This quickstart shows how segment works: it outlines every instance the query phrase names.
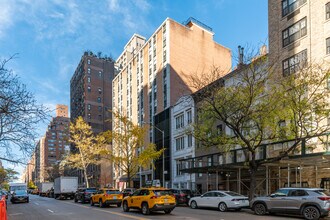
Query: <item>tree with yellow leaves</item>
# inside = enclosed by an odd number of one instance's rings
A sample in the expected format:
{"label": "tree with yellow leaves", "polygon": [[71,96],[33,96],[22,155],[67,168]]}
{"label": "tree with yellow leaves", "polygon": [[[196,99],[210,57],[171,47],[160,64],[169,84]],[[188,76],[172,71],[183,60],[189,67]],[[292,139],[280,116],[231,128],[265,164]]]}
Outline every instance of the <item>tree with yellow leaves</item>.
{"label": "tree with yellow leaves", "polygon": [[102,136],[106,139],[108,143],[111,143],[111,150],[106,152],[105,157],[115,164],[115,168],[120,169],[122,174],[127,176],[127,187],[130,187],[131,180],[139,171],[139,167],[148,167],[153,161],[161,156],[164,150],[157,151],[155,144],[145,142],[147,127],[143,126],[143,127],[133,123],[128,117],[117,112],[112,112],[113,121],[112,131],[103,132]]}
{"label": "tree with yellow leaves", "polygon": [[105,150],[106,146],[104,137],[100,135],[98,136],[94,134],[90,126],[84,121],[82,117],[78,117],[75,122],[70,124],[70,137],[69,142],[73,144],[75,148],[74,150],[71,150],[69,154],[65,156],[61,163],[61,166],[67,166],[71,168],[80,169],[83,171],[86,187],[89,187],[88,175],[87,170],[88,166],[93,165],[98,165],[100,162],[100,154]]}

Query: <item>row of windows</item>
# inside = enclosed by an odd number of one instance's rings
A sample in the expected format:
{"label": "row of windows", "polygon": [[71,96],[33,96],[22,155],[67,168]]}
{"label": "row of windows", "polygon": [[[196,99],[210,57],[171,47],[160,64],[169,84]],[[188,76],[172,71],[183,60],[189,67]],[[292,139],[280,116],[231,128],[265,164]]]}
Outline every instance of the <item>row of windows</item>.
{"label": "row of windows", "polygon": [[[178,129],[184,127],[184,114],[180,114],[179,116],[176,116],[175,121],[176,129]],[[191,110],[188,110],[186,113],[187,120],[187,124],[191,124],[192,122],[192,114]]]}
{"label": "row of windows", "polygon": [[284,47],[290,44],[299,39],[307,34],[307,21],[306,17],[302,19],[289,27],[282,31],[282,35],[283,41],[282,39],[283,47]]}
{"label": "row of windows", "polygon": [[282,3],[282,15],[283,17],[289,14],[294,11],[298,8],[305,3],[306,3],[307,0],[283,0]]}
{"label": "row of windows", "polygon": [[[97,117],[98,120],[101,121],[102,121],[102,116],[100,113]],[[88,113],[87,116],[87,118],[91,120],[92,118],[92,117],[91,113]]]}
{"label": "row of windows", "polygon": [[326,20],[330,19],[330,2],[326,4]]}
{"label": "row of windows", "polygon": [[[176,151],[179,151],[184,149],[185,147],[185,136],[181,136],[181,137],[175,139],[175,143]],[[192,134],[188,134],[187,137],[187,144],[188,148],[192,147],[192,144],[193,138]]]}
{"label": "row of windows", "polygon": [[283,75],[286,76],[290,75],[290,74],[294,73],[300,69],[305,67],[307,63],[307,49],[304,50],[296,54],[289,58],[284,60],[282,64],[283,68]]}
{"label": "row of windows", "polygon": [[[91,104],[87,104],[87,108],[90,112],[91,108]],[[101,112],[102,112],[102,106],[98,106],[98,111]]]}

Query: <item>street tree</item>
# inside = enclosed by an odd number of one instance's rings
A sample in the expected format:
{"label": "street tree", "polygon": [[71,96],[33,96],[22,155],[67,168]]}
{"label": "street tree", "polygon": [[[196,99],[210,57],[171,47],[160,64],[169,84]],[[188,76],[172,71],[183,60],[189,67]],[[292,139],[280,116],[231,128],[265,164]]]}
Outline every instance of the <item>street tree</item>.
{"label": "street tree", "polygon": [[74,150],[70,151],[64,158],[61,162],[61,166],[65,168],[65,167],[69,167],[75,169],[79,169],[83,171],[86,187],[89,187],[89,182],[87,168],[91,165],[96,165],[100,164],[100,154],[104,151],[105,147],[105,139],[101,136],[96,136],[93,132],[90,126],[84,121],[82,117],[78,117],[75,122],[70,124],[70,137],[69,142],[74,146]]}
{"label": "street tree", "polygon": [[[245,162],[250,174],[250,186],[249,197],[253,198],[256,187],[256,174],[261,165],[278,161],[287,156],[299,148],[302,138],[310,138],[323,134],[329,130],[329,125],[325,121],[329,116],[329,92],[326,87],[329,76],[329,69],[323,69],[319,66],[313,65],[296,66],[295,73],[285,77],[280,73],[276,72],[268,61],[267,56],[261,56],[247,64],[242,64],[234,71],[228,75],[212,82],[208,81],[222,75],[215,67],[214,71],[201,77],[191,77],[192,86],[200,87],[194,96],[198,104],[198,117],[194,127],[194,136],[199,142],[201,147],[218,147],[220,151],[225,153],[238,147],[244,149]],[[272,158],[257,158],[257,154],[263,145],[268,143],[291,140],[288,147],[283,149],[281,153]],[[219,131],[218,124],[224,125],[224,131]]]}
{"label": "street tree", "polygon": [[112,112],[113,124],[112,130],[107,131],[102,134],[105,138],[110,145],[111,143],[111,149],[107,151],[103,156],[115,164],[115,169],[120,170],[127,176],[127,185],[129,188],[133,177],[138,173],[140,167],[149,167],[152,162],[157,159],[163,154],[163,150],[156,150],[155,144],[145,142],[147,131],[147,127],[145,126],[142,127],[138,125],[133,123],[128,117],[117,112]]}
{"label": "street tree", "polygon": [[14,161],[12,152],[20,150],[24,154],[29,154],[34,147],[35,141],[38,134],[36,127],[39,123],[48,118],[48,110],[42,105],[38,104],[33,93],[28,91],[25,84],[23,84],[18,76],[14,74],[12,70],[6,68],[6,66],[10,60],[14,58],[14,55],[12,58],[0,60],[0,150],[1,154],[0,159],[5,160],[12,159],[8,161]]}
{"label": "street tree", "polygon": [[18,179],[17,175],[19,174],[18,172],[11,168],[5,168],[1,167],[0,170],[0,185],[6,184],[13,181]]}

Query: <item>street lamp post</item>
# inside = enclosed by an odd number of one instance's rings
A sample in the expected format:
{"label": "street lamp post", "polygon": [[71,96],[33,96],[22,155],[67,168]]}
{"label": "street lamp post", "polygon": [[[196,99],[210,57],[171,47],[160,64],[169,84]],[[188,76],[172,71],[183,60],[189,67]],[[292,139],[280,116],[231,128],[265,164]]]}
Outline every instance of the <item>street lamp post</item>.
{"label": "street lamp post", "polygon": [[164,140],[164,130],[159,129],[159,128],[152,124],[150,123],[144,122],[142,123],[148,124],[153,127],[160,132],[161,132],[162,136],[162,147],[163,151],[162,158],[162,182],[163,182],[162,186],[165,187],[165,155]]}

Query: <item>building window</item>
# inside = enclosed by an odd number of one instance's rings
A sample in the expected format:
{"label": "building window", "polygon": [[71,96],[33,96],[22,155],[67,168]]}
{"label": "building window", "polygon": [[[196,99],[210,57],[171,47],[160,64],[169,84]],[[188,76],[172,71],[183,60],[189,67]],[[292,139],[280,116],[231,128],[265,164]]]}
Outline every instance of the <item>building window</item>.
{"label": "building window", "polygon": [[98,111],[101,112],[102,112],[102,106],[98,106]]}
{"label": "building window", "polygon": [[88,93],[89,92],[91,92],[91,87],[89,85],[87,88]]}
{"label": "building window", "polygon": [[184,137],[178,137],[180,138],[176,138],[175,142],[176,140],[176,151],[179,151],[184,149]]}
{"label": "building window", "polygon": [[101,94],[102,94],[102,89],[100,88],[98,88],[98,93]]}
{"label": "building window", "polygon": [[305,3],[306,3],[307,0],[283,0],[282,3],[282,15],[283,17],[289,14],[294,11],[298,8]]}
{"label": "building window", "polygon": [[87,106],[88,111],[89,110],[91,110],[91,105],[89,103]]}
{"label": "building window", "polygon": [[283,47],[284,47],[294,42],[307,34],[307,21],[306,17],[305,17],[291,26],[286,29],[282,31],[282,35],[283,41],[282,39]]}
{"label": "building window", "polygon": [[330,54],[330,37],[326,39],[326,54]]}
{"label": "building window", "polygon": [[326,9],[326,20],[330,19],[330,2],[328,2],[325,7]]}
{"label": "building window", "polygon": [[163,62],[166,62],[166,50],[164,50],[163,55]]}
{"label": "building window", "polygon": [[98,97],[97,100],[98,103],[101,103],[101,97]]}
{"label": "building window", "polygon": [[101,121],[102,119],[102,115],[98,115],[98,120]]}
{"label": "building window", "polygon": [[87,82],[90,83],[91,81],[91,77],[87,77]]}
{"label": "building window", "polygon": [[283,76],[287,76],[293,73],[294,73],[300,69],[305,67],[307,63],[307,49],[306,49],[283,61]]}
{"label": "building window", "polygon": [[91,119],[91,113],[88,113],[88,119]]}
{"label": "building window", "polygon": [[192,141],[193,137],[192,134],[188,134],[187,139],[188,139],[187,143],[188,141],[188,147],[192,147]]}
{"label": "building window", "polygon": [[100,78],[102,78],[102,73],[103,72],[99,71],[98,76]]}
{"label": "building window", "polygon": [[92,64],[91,63],[90,59],[88,59],[87,62],[88,65]]}
{"label": "building window", "polygon": [[178,116],[177,116],[175,120],[176,120],[176,129],[182,128],[184,125],[184,115],[182,114]]}
{"label": "building window", "polygon": [[156,64],[154,64],[154,71],[156,71]]}
{"label": "building window", "polygon": [[191,124],[192,122],[192,113],[190,109],[188,112],[187,110],[187,124]]}
{"label": "building window", "polygon": [[217,126],[217,135],[221,135],[223,132],[223,125],[221,124]]}
{"label": "building window", "polygon": [[177,161],[176,164],[176,175],[178,176],[182,175],[181,168],[182,170],[182,163],[179,161]]}
{"label": "building window", "polygon": [[89,67],[87,70],[88,74],[92,73],[91,72],[91,69]]}

